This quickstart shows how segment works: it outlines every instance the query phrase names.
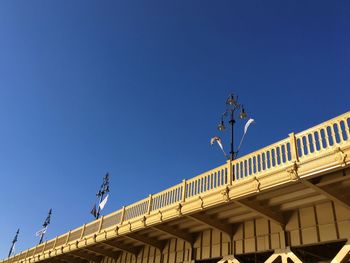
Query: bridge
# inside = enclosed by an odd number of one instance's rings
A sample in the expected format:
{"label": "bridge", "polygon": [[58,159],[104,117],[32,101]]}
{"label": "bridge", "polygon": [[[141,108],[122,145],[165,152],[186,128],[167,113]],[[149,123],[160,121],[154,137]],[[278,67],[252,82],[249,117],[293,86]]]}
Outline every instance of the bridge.
{"label": "bridge", "polygon": [[222,263],[253,262],[349,262],[350,238],[350,111],[302,132],[289,134],[287,138],[192,178],[183,181],[164,191],[150,195],[144,199],[80,227],[13,256],[0,261],[0,263],[32,263],[36,262],[71,263],[137,263],[218,262]]}

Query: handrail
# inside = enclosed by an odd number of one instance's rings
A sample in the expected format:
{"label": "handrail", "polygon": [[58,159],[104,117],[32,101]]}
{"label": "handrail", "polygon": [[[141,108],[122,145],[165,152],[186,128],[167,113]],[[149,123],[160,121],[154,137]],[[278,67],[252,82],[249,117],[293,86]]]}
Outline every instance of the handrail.
{"label": "handrail", "polygon": [[175,204],[184,202],[188,199],[209,191],[232,184],[232,182],[248,176],[256,176],[268,170],[284,167],[292,164],[300,159],[311,158],[316,154],[334,147],[339,147],[346,142],[350,141],[350,111],[339,116],[296,134],[291,133],[289,137],[234,160],[226,163],[192,178],[182,182],[167,189],[134,203],[103,217],[68,232],[33,248],[28,249],[6,259],[0,261],[0,262],[21,260],[22,261],[41,253],[53,250],[64,245],[87,237],[107,228],[114,226],[123,224],[124,221],[134,219]]}

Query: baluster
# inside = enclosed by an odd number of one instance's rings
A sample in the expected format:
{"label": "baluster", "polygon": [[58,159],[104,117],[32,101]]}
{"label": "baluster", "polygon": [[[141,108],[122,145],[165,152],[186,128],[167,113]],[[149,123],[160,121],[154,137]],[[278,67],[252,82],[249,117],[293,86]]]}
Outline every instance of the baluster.
{"label": "baluster", "polygon": [[348,119],[349,118],[344,118],[343,120],[344,124],[345,132],[347,135],[347,140],[349,140],[350,134],[350,129],[347,121]]}
{"label": "baluster", "polygon": [[214,188],[213,185],[213,179],[214,175],[216,172],[212,173],[211,173],[209,177],[209,186],[208,190],[210,190]]}
{"label": "baluster", "polygon": [[324,149],[323,144],[323,140],[322,136],[321,129],[319,129],[316,131],[318,136],[319,149],[320,147],[319,151],[322,151]]}
{"label": "baluster", "polygon": [[275,167],[278,166],[278,161],[277,150],[278,146],[274,147],[274,155]]}
{"label": "baluster", "polygon": [[330,143],[328,134],[327,127],[323,128],[322,129],[324,133],[325,145],[326,145],[325,148],[326,148],[330,147]]}
{"label": "baluster", "polygon": [[255,175],[258,171],[257,160],[257,156],[254,157],[254,163],[253,161],[254,167],[254,173]]}
{"label": "baluster", "polygon": [[248,175],[252,175],[253,173],[253,164],[254,166],[253,161],[253,157],[251,157],[247,160],[249,160],[248,163],[249,164],[248,169]]}
{"label": "baluster", "polygon": [[237,163],[237,170],[238,168],[237,175],[238,179],[242,178],[243,170],[243,166],[242,161],[241,161]]}
{"label": "baluster", "polygon": [[266,164],[265,159],[266,158],[265,153],[261,153],[261,169],[263,172],[266,168]]}
{"label": "baluster", "polygon": [[164,194],[161,194],[160,197],[159,209],[163,207],[164,201]]}
{"label": "baluster", "polygon": [[122,207],[122,212],[121,217],[120,224],[122,224],[124,220],[125,216],[125,206]]}
{"label": "baluster", "polygon": [[308,154],[310,154],[311,150],[310,152],[310,144],[309,137],[307,134],[305,137],[306,142],[306,146]]}
{"label": "baluster", "polygon": [[313,132],[311,133],[312,139],[312,143],[314,151],[315,152],[317,152],[317,148],[315,136],[315,132]]}
{"label": "baluster", "polygon": [[219,171],[218,171],[216,175],[216,187],[219,187],[220,183],[219,181],[222,171],[223,170]]}
{"label": "baluster", "polygon": [[271,154],[269,150],[266,151],[267,164],[267,168],[270,169],[271,167]]}
{"label": "baluster", "polygon": [[283,164],[285,159],[285,153],[286,143],[282,144],[281,143],[280,150],[280,163]]}
{"label": "baluster", "polygon": [[157,196],[153,198],[152,199],[152,206],[151,211],[153,211],[157,209],[158,197]]}
{"label": "baluster", "polygon": [[340,143],[344,142],[345,141],[344,137],[345,139],[342,129],[341,124],[341,120],[340,120],[336,122],[338,133],[340,141]]}
{"label": "baluster", "polygon": [[157,200],[157,208],[155,209],[159,209],[160,208],[161,196],[162,195],[158,195]]}
{"label": "baluster", "polygon": [[150,214],[152,207],[152,199],[153,195],[151,194],[149,194],[148,207],[147,214]]}
{"label": "baluster", "polygon": [[270,164],[270,160],[271,160],[269,151],[266,151],[265,154],[266,162],[265,160],[266,164],[266,169],[268,169],[272,166]]}
{"label": "baluster", "polygon": [[250,162],[249,164],[250,159],[249,158],[245,161],[247,161],[247,163],[245,171],[246,172],[245,176],[249,176],[250,174],[249,175]]}
{"label": "baluster", "polygon": [[287,141],[284,146],[284,159],[286,164],[289,160],[289,158],[288,155],[289,157],[288,152],[288,144],[290,147],[290,145]]}
{"label": "baluster", "polygon": [[276,151],[277,161],[278,165],[281,165],[283,163],[282,154],[282,144],[281,144],[277,146],[277,150],[279,151]]}
{"label": "baluster", "polygon": [[196,180],[197,184],[197,194],[200,194],[201,180],[202,179],[198,179]]}
{"label": "baluster", "polygon": [[301,156],[305,156],[305,152],[304,148],[303,137],[300,137],[299,139],[301,152]]}
{"label": "baluster", "polygon": [[243,179],[246,175],[246,160],[244,160],[240,163],[242,163],[242,175],[241,175]]}
{"label": "baluster", "polygon": [[330,124],[330,126],[329,126],[331,131],[331,135],[333,142],[333,146],[337,144],[336,136],[335,133],[334,128],[334,124]]}
{"label": "baluster", "polygon": [[183,179],[182,189],[181,193],[182,195],[182,199],[181,197],[182,202],[185,202],[187,195],[187,189],[188,191],[187,186],[186,179]]}

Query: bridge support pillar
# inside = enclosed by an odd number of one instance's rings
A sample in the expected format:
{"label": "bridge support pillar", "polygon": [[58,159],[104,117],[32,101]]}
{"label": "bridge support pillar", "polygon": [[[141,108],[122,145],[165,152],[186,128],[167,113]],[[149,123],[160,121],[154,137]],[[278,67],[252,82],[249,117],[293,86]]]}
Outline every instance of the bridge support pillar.
{"label": "bridge support pillar", "polygon": [[234,255],[229,255],[224,257],[219,261],[216,263],[240,263],[239,260],[234,257]]}
{"label": "bridge support pillar", "polygon": [[340,250],[331,262],[332,263],[342,263],[347,262],[350,258],[350,241],[348,241]]}
{"label": "bridge support pillar", "polygon": [[[288,258],[293,262],[298,263],[302,263],[302,262],[290,249],[290,247],[288,247],[284,249],[276,249],[274,254],[273,254],[264,262],[267,263],[271,263],[283,261],[282,262],[282,263],[286,263],[288,262]],[[280,261],[279,260],[280,258]]]}

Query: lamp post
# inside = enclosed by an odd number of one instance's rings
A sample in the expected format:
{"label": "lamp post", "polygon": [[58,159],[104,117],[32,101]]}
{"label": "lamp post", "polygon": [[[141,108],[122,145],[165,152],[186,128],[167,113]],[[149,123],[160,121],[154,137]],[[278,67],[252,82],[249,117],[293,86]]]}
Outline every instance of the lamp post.
{"label": "lamp post", "polygon": [[39,244],[41,244],[43,240],[45,234],[47,230],[47,228],[50,223],[51,219],[52,209],[50,209],[48,213],[48,215],[44,222],[42,226],[44,226],[42,227],[44,228],[37,232],[40,233],[40,237]]}
{"label": "lamp post", "polygon": [[21,229],[18,229],[14,238],[12,242],[12,243],[8,256],[9,258],[13,253],[14,255],[15,250],[14,252],[15,245],[18,239],[19,231]]}
{"label": "lamp post", "polygon": [[233,161],[235,157],[236,152],[234,150],[234,125],[236,121],[235,120],[235,114],[238,110],[239,112],[239,119],[244,119],[248,116],[247,115],[243,106],[243,105],[238,102],[238,96],[237,96],[232,93],[231,93],[227,99],[226,102],[226,107],[227,107],[225,111],[222,115],[221,117],[221,121],[218,126],[218,130],[220,131],[224,131],[226,127],[225,126],[224,119],[229,118],[228,122],[231,127],[230,156],[230,160]]}

